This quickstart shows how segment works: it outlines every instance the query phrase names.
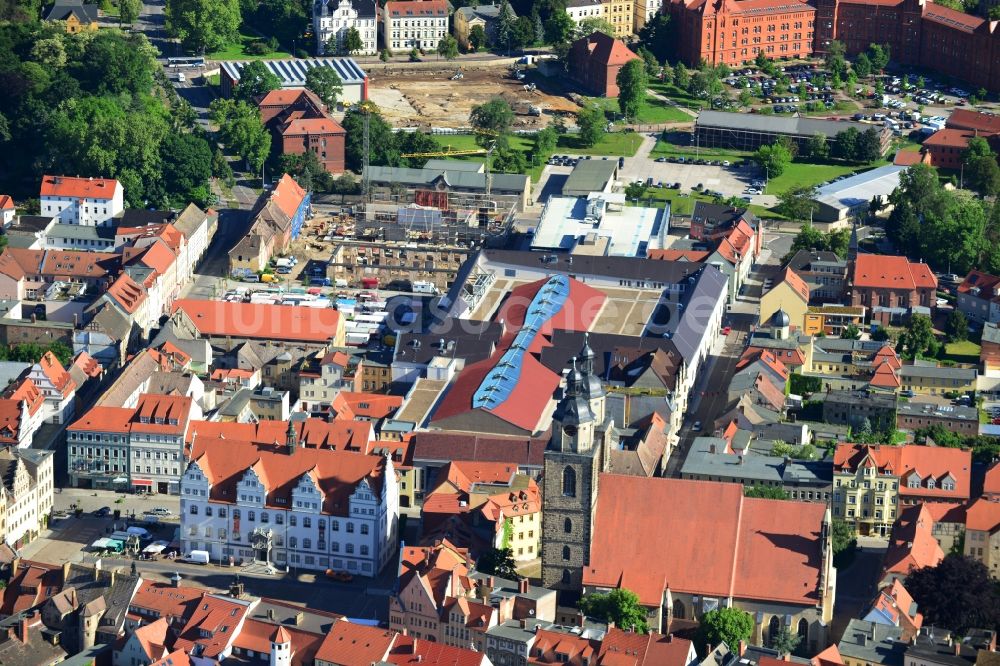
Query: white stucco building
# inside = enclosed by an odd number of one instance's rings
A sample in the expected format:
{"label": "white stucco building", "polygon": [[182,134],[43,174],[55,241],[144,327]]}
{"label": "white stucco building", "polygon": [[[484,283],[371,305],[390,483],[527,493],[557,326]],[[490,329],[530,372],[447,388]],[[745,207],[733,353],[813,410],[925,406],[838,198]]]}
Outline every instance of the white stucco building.
{"label": "white stucco building", "polygon": [[90,226],[112,226],[114,216],[121,214],[124,209],[123,187],[117,179],[83,178],[47,175],[43,177],[40,192],[40,215],[58,217],[60,223]]}
{"label": "white stucco building", "polygon": [[53,505],[53,451],[28,449],[20,450],[2,449],[0,453],[0,503],[2,510],[0,517],[0,538],[12,548],[17,549],[35,538],[41,529],[45,528]]}
{"label": "white stucco building", "polygon": [[[344,53],[344,41],[348,32],[352,28],[356,29],[361,39],[362,49],[351,53],[351,55],[375,55],[377,51],[377,15],[374,0],[316,0],[313,9],[313,28],[317,41],[317,54]],[[331,38],[335,39],[337,46],[336,50],[328,48]]]}
{"label": "white stucco building", "polygon": [[262,445],[230,439],[197,438],[193,445],[192,459],[181,481],[181,539],[183,552],[206,549],[214,560],[253,560],[292,568],[345,571],[355,575],[375,576],[391,561],[397,548],[398,486],[395,468],[388,457],[345,451],[298,446],[293,428],[282,445]]}
{"label": "white stucco building", "polygon": [[394,1],[389,0],[383,9],[383,22],[384,38],[383,45],[393,51],[408,51],[414,48],[430,51],[437,49],[439,43],[448,33],[449,17],[448,10],[449,6],[447,0],[416,0]]}

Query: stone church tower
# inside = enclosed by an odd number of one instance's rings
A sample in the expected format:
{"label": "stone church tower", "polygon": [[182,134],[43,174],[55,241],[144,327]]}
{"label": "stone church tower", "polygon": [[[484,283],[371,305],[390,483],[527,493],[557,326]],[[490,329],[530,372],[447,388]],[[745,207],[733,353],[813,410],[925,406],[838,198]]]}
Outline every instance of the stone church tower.
{"label": "stone church tower", "polygon": [[613,421],[605,412],[605,394],[599,378],[594,373],[594,354],[586,339],[578,362],[574,359],[566,380],[566,388],[553,416],[552,436],[544,455],[542,580],[545,587],[567,592],[580,590],[583,568],[589,564],[589,551],[597,498],[599,474],[607,470],[611,448],[616,445]]}

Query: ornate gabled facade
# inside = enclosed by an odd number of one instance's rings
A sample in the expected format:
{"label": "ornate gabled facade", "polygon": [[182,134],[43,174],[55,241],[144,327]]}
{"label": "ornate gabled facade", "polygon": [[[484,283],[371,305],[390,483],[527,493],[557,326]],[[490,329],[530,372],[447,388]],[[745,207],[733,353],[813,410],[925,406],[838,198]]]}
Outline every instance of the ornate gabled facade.
{"label": "ornate gabled facade", "polygon": [[396,548],[398,512],[398,481],[391,458],[359,453],[301,446],[291,422],[284,444],[258,444],[230,439],[198,437],[192,445],[191,462],[181,480],[181,538],[183,551],[207,550],[213,560],[251,561],[320,571],[330,569],[365,576],[376,576],[392,558]]}

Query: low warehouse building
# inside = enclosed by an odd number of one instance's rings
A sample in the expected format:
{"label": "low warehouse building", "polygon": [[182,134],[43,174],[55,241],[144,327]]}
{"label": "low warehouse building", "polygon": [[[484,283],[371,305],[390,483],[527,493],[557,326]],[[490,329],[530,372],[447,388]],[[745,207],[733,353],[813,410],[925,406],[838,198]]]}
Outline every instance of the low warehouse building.
{"label": "low warehouse building", "polygon": [[866,214],[870,203],[874,197],[881,197],[883,202],[887,201],[889,195],[900,185],[900,173],[908,167],[892,164],[860,173],[818,188],[818,195],[814,201],[818,204],[813,221],[829,223],[848,223],[854,216]]}
{"label": "low warehouse building", "polygon": [[[338,96],[341,105],[349,105],[368,99],[368,74],[351,58],[321,58],[273,60],[260,60],[268,70],[278,77],[282,88],[304,88],[306,73],[311,69],[317,67],[329,67],[337,73],[343,85],[343,92]],[[242,71],[249,61],[230,61],[220,63],[220,85],[224,97],[231,97],[234,89],[240,80]]]}
{"label": "low warehouse building", "polygon": [[752,151],[763,145],[773,144],[779,137],[787,137],[802,146],[815,135],[824,135],[831,146],[838,134],[852,127],[862,132],[875,128],[880,134],[880,155],[885,155],[890,146],[892,135],[891,131],[883,127],[856,122],[819,119],[803,117],[786,117],[704,110],[700,112],[695,125],[696,142],[701,147],[720,147]]}

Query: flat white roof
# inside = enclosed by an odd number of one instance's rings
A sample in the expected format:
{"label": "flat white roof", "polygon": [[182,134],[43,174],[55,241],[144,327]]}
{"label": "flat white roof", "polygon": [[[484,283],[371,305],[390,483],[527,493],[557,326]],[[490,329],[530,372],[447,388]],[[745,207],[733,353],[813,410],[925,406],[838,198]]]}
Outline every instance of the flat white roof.
{"label": "flat white roof", "polygon": [[901,172],[908,167],[899,165],[889,165],[863,172],[818,188],[817,201],[837,208],[851,208],[871,201],[873,197],[878,196],[886,197],[899,186]]}
{"label": "flat white roof", "polygon": [[595,193],[588,198],[555,196],[548,198],[532,242],[532,250],[558,250],[573,251],[589,233],[609,240],[606,256],[645,257],[649,248],[659,248],[669,226],[669,209],[624,206],[623,195]]}

